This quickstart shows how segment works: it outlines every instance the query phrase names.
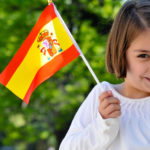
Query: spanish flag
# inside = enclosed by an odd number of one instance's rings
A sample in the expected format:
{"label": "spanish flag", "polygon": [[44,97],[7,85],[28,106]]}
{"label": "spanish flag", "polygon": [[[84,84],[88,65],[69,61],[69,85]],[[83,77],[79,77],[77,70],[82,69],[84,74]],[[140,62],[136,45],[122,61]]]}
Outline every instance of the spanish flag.
{"label": "spanish flag", "polygon": [[27,104],[28,104],[31,95],[37,86],[46,80],[53,75],[60,69],[72,61],[80,55],[79,49],[75,41],[72,37],[69,31],[65,25],[54,4],[50,3],[44,10],[32,30],[19,49],[15,55],[7,66],[0,75],[0,82],[21,99]]}

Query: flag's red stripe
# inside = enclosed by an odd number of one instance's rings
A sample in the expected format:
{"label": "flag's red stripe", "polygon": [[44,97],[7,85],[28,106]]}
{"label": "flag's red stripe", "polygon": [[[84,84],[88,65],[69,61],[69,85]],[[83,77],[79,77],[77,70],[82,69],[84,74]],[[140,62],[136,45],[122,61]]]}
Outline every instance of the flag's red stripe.
{"label": "flag's red stripe", "polygon": [[39,32],[41,28],[56,17],[56,15],[54,11],[54,5],[52,4],[50,5],[48,5],[44,10],[38,20],[34,27],[26,39],[17,52],[8,65],[1,74],[0,77],[0,83],[1,83],[6,86],[8,82],[18,67],[21,63],[28,52],[28,51],[33,43]]}
{"label": "flag's red stripe", "polygon": [[78,51],[76,49],[74,45],[72,45],[72,46],[61,54],[57,56],[52,60],[41,68],[40,68],[32,82],[29,88],[27,93],[24,98],[25,103],[28,104],[30,97],[32,93],[38,85],[45,81],[46,80],[54,74],[63,67],[76,58],[80,55]]}

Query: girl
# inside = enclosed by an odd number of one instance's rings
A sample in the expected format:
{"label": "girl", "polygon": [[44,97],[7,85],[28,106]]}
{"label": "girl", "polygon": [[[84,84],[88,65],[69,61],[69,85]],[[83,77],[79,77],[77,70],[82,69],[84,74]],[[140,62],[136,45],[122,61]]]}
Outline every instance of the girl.
{"label": "girl", "polygon": [[113,24],[108,41],[106,55],[106,62],[107,68],[110,73],[115,73],[118,78],[124,78],[124,82],[120,84],[114,85],[105,81],[101,83],[101,86],[104,90],[104,92],[99,89],[100,85],[95,86],[81,106],[75,116],[69,130],[60,146],[60,150],[150,150],[150,80],[150,0],[132,0],[125,3],[120,10]]}

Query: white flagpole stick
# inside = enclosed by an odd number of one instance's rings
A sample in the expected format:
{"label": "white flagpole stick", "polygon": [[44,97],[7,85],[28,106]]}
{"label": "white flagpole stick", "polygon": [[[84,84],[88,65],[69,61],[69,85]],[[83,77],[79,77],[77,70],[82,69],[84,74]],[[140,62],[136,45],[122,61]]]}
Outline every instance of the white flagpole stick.
{"label": "white flagpole stick", "polygon": [[88,62],[83,53],[80,54],[80,55],[87,67],[91,73],[97,84],[101,84],[100,83],[97,77],[93,71],[91,67]]}
{"label": "white flagpole stick", "polygon": [[74,44],[78,50],[80,54],[81,57],[88,68],[94,79],[95,79],[96,83],[100,85],[100,89],[103,91],[104,91],[101,86],[101,84],[98,79],[91,67],[85,57],[78,45],[77,43],[70,32],[62,18],[54,4],[53,3],[54,7],[54,8],[58,18],[59,18],[64,27],[72,40]]}

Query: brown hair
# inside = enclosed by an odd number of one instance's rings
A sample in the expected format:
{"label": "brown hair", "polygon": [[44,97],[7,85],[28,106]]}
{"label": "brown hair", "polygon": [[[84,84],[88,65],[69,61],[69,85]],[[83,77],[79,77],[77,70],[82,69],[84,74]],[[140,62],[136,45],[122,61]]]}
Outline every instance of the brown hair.
{"label": "brown hair", "polygon": [[126,77],[126,70],[127,66],[126,59],[126,51],[129,47],[132,41],[144,30],[149,27],[150,27],[150,1],[148,0],[132,0],[128,1],[123,5],[115,19],[111,29],[110,34],[108,40],[106,52],[106,65],[108,72],[113,73],[115,73],[118,78],[122,78]]}

